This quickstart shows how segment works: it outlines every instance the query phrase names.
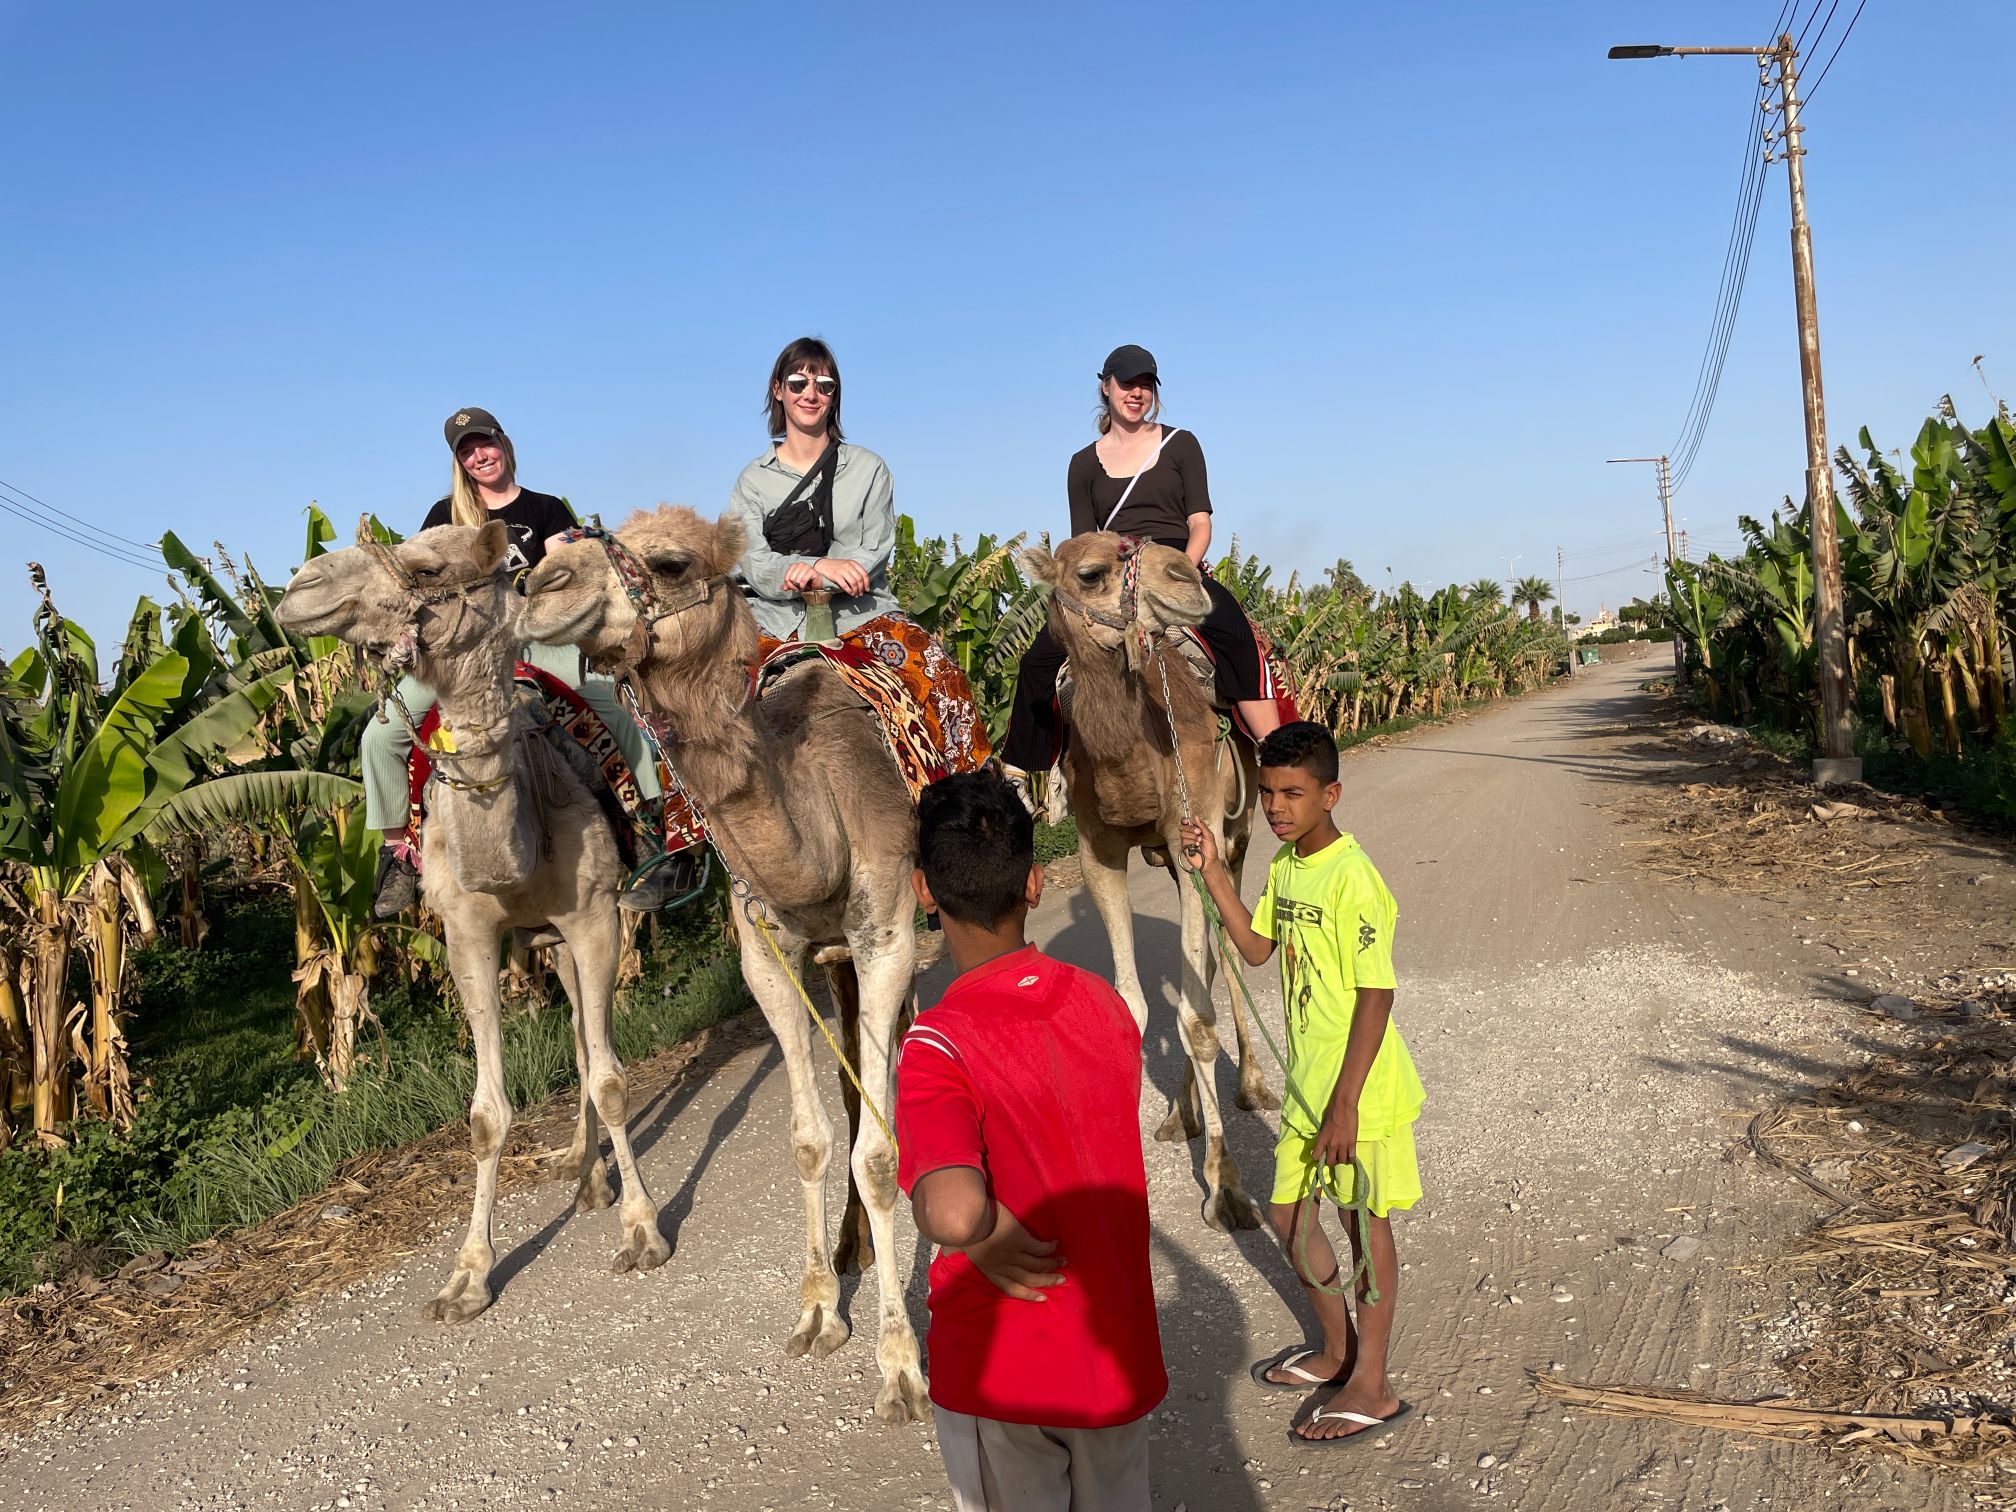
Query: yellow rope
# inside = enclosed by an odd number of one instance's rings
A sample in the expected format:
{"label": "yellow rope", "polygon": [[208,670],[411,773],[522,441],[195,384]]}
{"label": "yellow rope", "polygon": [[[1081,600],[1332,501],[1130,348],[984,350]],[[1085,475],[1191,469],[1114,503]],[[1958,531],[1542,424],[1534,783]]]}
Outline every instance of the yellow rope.
{"label": "yellow rope", "polygon": [[791,982],[807,1012],[829,1045],[846,1075],[893,1148],[898,1144],[893,1130],[874,1100],[866,1090],[859,1075],[824,1019],[818,1012],[797,973],[793,971],[777,943],[773,927],[765,917],[751,911],[750,915],[761,932],[773,955]]}

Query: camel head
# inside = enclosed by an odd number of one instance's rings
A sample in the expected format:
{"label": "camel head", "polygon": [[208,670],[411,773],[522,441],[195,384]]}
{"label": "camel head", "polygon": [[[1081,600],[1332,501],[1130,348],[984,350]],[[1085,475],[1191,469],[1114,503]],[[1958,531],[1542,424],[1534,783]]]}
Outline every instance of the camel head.
{"label": "camel head", "polygon": [[1032,578],[1048,583],[1053,591],[1052,622],[1065,621],[1068,640],[1085,638],[1110,651],[1138,645],[1141,634],[1151,638],[1170,630],[1203,622],[1211,606],[1199,570],[1184,553],[1165,545],[1098,531],[1071,537],[1051,552],[1034,547],[1020,554],[1023,566]]}
{"label": "camel head", "polygon": [[409,643],[437,655],[458,652],[495,629],[510,613],[504,569],[509,541],[505,524],[493,520],[481,527],[441,526],[425,529],[397,546],[359,546],[329,553],[304,564],[292,577],[274,611],[283,626],[307,635],[330,636],[380,654]]}
{"label": "camel head", "polygon": [[738,591],[724,582],[740,563],[745,537],[743,524],[730,514],[713,523],[681,505],[634,513],[608,543],[591,535],[551,550],[526,580],[522,625],[528,638],[550,644],[574,644],[604,663],[644,658],[676,663],[713,643],[738,611],[747,619]]}

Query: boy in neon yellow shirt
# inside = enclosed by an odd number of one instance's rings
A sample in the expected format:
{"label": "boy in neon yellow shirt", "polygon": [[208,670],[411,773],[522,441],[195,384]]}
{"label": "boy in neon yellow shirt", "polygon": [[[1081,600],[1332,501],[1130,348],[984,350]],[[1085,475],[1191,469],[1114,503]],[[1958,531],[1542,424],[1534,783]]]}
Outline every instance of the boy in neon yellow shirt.
{"label": "boy in neon yellow shirt", "polygon": [[[1279,949],[1288,1041],[1288,1078],[1271,1205],[1272,1223],[1322,1324],[1322,1347],[1298,1346],[1255,1364],[1252,1378],[1269,1389],[1313,1392],[1309,1413],[1288,1429],[1290,1441],[1303,1447],[1334,1446],[1383,1429],[1413,1411],[1394,1394],[1386,1372],[1399,1274],[1389,1213],[1412,1206],[1422,1196],[1412,1128],[1425,1094],[1391,1014],[1396,983],[1391,956],[1396,902],[1354,837],[1339,832],[1330,813],[1341,796],[1336,745],[1323,726],[1300,721],[1282,726],[1261,744],[1259,786],[1263,812],[1281,845],[1256,908],[1247,911],[1208,831],[1192,820],[1184,824],[1185,861],[1202,874],[1234,946],[1249,965],[1262,965]],[[1325,1194],[1341,1205],[1361,1199],[1369,1214],[1363,1234],[1347,1210],[1344,1223],[1363,1279],[1357,1288],[1355,1323],[1344,1302],[1341,1267],[1320,1222],[1320,1203]],[[1366,1194],[1355,1192],[1359,1169],[1365,1174]]]}

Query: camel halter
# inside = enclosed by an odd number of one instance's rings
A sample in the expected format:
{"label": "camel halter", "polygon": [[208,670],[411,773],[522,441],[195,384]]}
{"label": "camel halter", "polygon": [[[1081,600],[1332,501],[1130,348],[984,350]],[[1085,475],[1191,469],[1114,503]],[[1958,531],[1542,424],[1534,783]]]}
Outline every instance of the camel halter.
{"label": "camel halter", "polygon": [[[1355,1290],[1361,1276],[1366,1284],[1365,1300],[1375,1306],[1381,1299],[1371,1267],[1369,1175],[1354,1149],[1350,1162],[1353,1180],[1350,1200],[1339,1203],[1359,1224],[1359,1258],[1349,1279],[1342,1278],[1341,1261],[1333,1280],[1321,1283],[1310,1276],[1307,1261],[1307,1224],[1299,1210],[1324,1181],[1331,1166],[1327,1164],[1319,1170],[1313,1161],[1297,1202],[1295,1262],[1297,1273],[1308,1285],[1325,1294],[1344,1296]],[[1208,929],[1215,934],[1222,964],[1236,986],[1284,1078],[1284,1089],[1320,1131],[1323,1116],[1303,1093],[1243,977],[1223,919],[1203,881],[1200,868],[1184,868],[1201,902]],[[1163,646],[1157,645],[1155,654],[1184,821],[1195,818],[1181,752]]]}
{"label": "camel halter", "polygon": [[1097,624],[1123,631],[1133,630],[1138,625],[1138,598],[1143,542],[1139,537],[1121,536],[1118,553],[1121,570],[1121,600],[1118,614],[1089,604],[1061,588],[1053,588],[1051,596],[1090,625]]}
{"label": "camel halter", "polygon": [[620,665],[625,668],[637,666],[647,653],[651,629],[659,622],[711,601],[714,589],[730,577],[725,573],[697,579],[669,596],[661,596],[646,565],[611,531],[597,523],[575,527],[562,533],[562,544],[591,539],[602,545],[610,567],[634,610],[634,624],[626,639]]}

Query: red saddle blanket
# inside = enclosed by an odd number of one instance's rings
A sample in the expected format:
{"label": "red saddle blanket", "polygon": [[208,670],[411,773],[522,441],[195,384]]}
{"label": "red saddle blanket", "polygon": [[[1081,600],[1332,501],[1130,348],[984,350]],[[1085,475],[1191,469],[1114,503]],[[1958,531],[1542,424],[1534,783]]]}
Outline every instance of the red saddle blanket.
{"label": "red saddle blanket", "polygon": [[[1287,679],[1285,662],[1269,635],[1249,620],[1261,666],[1261,697],[1274,702],[1280,723],[1295,722],[1301,718]],[[1201,656],[1188,656],[1194,665],[1215,666],[1216,659],[1208,642],[1195,627],[1185,627],[1181,633]],[[1242,732],[1252,739],[1252,731],[1247,728],[1244,714],[1234,705],[1229,712]],[[1214,686],[1210,690],[1215,701],[1217,695]]]}
{"label": "red saddle blanket", "polygon": [[780,642],[764,637],[751,676],[751,695],[758,698],[780,675],[812,659],[823,659],[879,718],[886,744],[914,801],[926,786],[945,776],[979,769],[993,754],[964,671],[929,633],[905,616],[892,613],[864,623],[832,642]]}

